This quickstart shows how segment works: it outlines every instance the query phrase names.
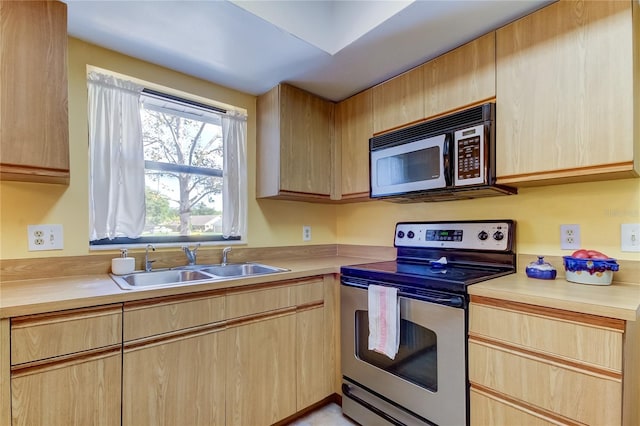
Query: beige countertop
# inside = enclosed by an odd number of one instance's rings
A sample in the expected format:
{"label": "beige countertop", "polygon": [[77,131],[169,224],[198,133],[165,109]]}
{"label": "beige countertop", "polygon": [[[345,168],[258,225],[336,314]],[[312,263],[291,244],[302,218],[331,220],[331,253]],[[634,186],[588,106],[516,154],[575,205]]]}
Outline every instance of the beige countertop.
{"label": "beige countertop", "polygon": [[468,290],[471,295],[482,296],[511,301],[567,310],[582,313],[634,321],[638,320],[640,315],[640,285],[629,283],[614,283],[607,286],[577,284],[567,281],[562,277],[552,280],[544,280],[528,278],[524,273],[518,273],[471,285]]}
{"label": "beige countertop", "polygon": [[239,279],[225,279],[206,283],[158,288],[142,288],[138,290],[123,290],[106,274],[9,281],[0,281],[0,318],[31,314],[129,301],[165,296],[236,287],[293,279],[316,275],[339,273],[341,265],[375,262],[375,259],[344,256],[328,256],[302,259],[276,260],[272,258],[261,263],[288,269],[291,271]]}
{"label": "beige countertop", "polygon": [[[9,281],[0,281],[0,318],[129,301],[158,297],[229,288],[307,277],[307,276],[338,273],[342,265],[376,262],[376,259],[351,256],[318,256],[302,259],[268,259],[262,263],[289,269],[285,272],[240,279],[229,279],[199,284],[135,290],[123,290],[106,274]],[[595,286],[570,283],[562,278],[550,281],[530,279],[523,272],[475,284],[469,287],[470,294],[555,308],[634,321],[640,318],[640,285],[617,283],[607,286]]]}

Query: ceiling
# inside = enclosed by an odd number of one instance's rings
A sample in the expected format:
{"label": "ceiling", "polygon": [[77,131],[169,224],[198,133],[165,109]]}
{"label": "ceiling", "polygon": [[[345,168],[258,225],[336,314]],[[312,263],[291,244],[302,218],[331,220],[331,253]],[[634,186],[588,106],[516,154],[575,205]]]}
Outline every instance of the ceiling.
{"label": "ceiling", "polygon": [[548,0],[419,0],[415,1],[349,0],[232,1],[220,0],[151,0],[129,1],[64,0],[68,5],[68,35],[103,47],[250,94],[260,95],[281,82],[287,82],[332,101],[339,101],[422,63],[552,2]]}

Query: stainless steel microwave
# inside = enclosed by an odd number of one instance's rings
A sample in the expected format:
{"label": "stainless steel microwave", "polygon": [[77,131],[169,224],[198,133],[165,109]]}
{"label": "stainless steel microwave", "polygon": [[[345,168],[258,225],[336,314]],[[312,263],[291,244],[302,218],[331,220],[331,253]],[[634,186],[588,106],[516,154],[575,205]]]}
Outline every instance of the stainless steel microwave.
{"label": "stainless steel microwave", "polygon": [[517,189],[495,184],[495,103],[488,103],[375,136],[370,139],[370,198],[379,198],[402,202],[423,201],[438,201],[515,194]]}

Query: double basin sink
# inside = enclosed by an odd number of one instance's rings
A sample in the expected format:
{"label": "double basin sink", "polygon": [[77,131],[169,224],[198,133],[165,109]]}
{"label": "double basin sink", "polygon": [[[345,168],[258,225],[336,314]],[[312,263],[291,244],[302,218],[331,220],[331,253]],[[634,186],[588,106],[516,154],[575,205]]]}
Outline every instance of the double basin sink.
{"label": "double basin sink", "polygon": [[159,287],[165,287],[199,283],[218,280],[236,278],[244,278],[259,275],[289,271],[287,269],[256,263],[249,263],[202,265],[193,265],[161,270],[146,272],[142,271],[124,275],[117,275],[111,274],[112,278],[121,289],[128,290],[140,288]]}

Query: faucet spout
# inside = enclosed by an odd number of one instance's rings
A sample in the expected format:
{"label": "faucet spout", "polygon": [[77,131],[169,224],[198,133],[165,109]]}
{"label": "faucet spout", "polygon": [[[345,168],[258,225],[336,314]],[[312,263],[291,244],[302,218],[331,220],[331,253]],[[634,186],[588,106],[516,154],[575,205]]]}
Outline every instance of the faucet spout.
{"label": "faucet spout", "polygon": [[145,261],[144,268],[146,272],[150,272],[152,269],[152,263],[156,261],[154,260],[149,260],[149,250],[150,248],[153,252],[154,251],[156,250],[154,246],[152,244],[148,244],[146,247],[145,256]]}
{"label": "faucet spout", "polygon": [[189,249],[187,246],[183,246],[182,249],[187,257],[188,263],[190,266],[196,264],[197,256],[197,249],[199,248],[200,244],[198,243],[193,249]]}
{"label": "faucet spout", "polygon": [[225,247],[222,252],[222,256],[221,265],[224,266],[227,264],[228,254],[233,249],[230,247]]}

